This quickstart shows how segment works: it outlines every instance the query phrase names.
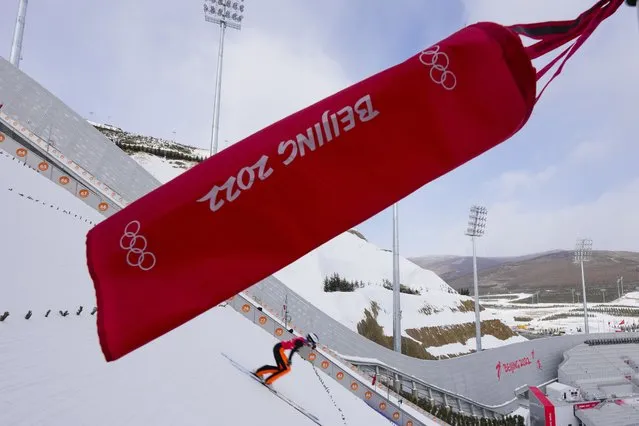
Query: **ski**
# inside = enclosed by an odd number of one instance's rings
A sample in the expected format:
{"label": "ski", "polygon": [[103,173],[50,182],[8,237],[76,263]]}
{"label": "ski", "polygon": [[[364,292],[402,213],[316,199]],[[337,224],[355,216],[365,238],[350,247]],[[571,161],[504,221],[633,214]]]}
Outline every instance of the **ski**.
{"label": "ski", "polygon": [[230,361],[232,365],[252,378],[266,388],[272,393],[318,425],[321,426],[320,419],[308,411],[292,400],[266,384],[249,370],[240,364],[225,353],[221,352],[222,355]]}

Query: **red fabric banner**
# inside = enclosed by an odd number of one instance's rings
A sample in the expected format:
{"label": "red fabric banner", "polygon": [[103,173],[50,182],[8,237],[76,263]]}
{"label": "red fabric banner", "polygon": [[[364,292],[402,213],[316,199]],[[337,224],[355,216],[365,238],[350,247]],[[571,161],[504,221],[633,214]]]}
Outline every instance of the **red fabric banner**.
{"label": "red fabric banner", "polygon": [[107,361],[115,360],[175,328],[284,267],[334,237],[365,220],[433,180],[454,169],[508,139],[524,125],[532,111],[536,93],[536,73],[517,33],[495,23],[479,23],[465,28],[399,64],[362,81],[261,130],[207,160],[136,201],[93,228],[87,235],[87,264],[97,292],[99,341]]}

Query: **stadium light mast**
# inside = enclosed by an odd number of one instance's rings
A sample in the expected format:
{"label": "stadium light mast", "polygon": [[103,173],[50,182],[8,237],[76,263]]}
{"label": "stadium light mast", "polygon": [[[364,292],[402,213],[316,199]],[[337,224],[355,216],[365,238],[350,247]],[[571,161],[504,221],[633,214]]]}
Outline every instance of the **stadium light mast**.
{"label": "stadium light mast", "polygon": [[401,353],[401,314],[400,291],[399,254],[398,203],[394,203],[393,206],[393,333],[394,351]]}
{"label": "stadium light mast", "polygon": [[22,45],[28,0],[20,0],[19,4],[18,13],[15,26],[11,50],[10,55],[10,63],[19,69],[19,65],[21,58]]}
{"label": "stadium light mast", "polygon": [[618,276],[616,281],[617,287],[618,298],[621,298],[621,286],[620,288],[621,283],[620,276]]}
{"label": "stadium light mast", "polygon": [[587,306],[587,300],[585,283],[584,262],[589,261],[592,254],[592,239],[578,239],[576,245],[574,256],[574,263],[578,263],[581,269],[582,285],[582,290],[583,298],[582,298],[584,313],[584,328],[585,334],[589,334],[589,328]]}
{"label": "stadium light mast", "polygon": [[474,205],[470,208],[469,220],[466,235],[471,237],[472,242],[473,260],[473,274],[474,282],[475,304],[476,336],[476,351],[479,352],[482,350],[481,345],[481,331],[480,314],[479,297],[478,280],[476,254],[476,237],[479,237],[483,235],[485,230],[487,213],[487,208],[482,206]]}
{"label": "stadium light mast", "polygon": [[220,25],[220,34],[217,67],[216,84],[214,104],[214,114],[210,148],[209,153],[210,157],[218,151],[218,145],[219,125],[221,94],[222,70],[224,47],[224,40],[226,27],[234,29],[241,30],[241,24],[244,17],[244,0],[205,0],[203,4],[205,21]]}

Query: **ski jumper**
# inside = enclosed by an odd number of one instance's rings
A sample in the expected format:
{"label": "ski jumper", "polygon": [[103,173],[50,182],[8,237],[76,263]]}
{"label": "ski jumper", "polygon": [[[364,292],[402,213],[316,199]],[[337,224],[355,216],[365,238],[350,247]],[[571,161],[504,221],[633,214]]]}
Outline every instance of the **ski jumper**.
{"label": "ski jumper", "polygon": [[[283,341],[274,345],[273,350],[274,357],[276,362],[276,366],[266,365],[259,368],[255,373],[259,378],[267,374],[272,374],[264,380],[267,385],[271,385],[276,380],[287,374],[290,370],[292,356],[303,346],[308,342],[302,337],[298,337],[287,341]],[[287,357],[284,350],[290,350],[289,356]]]}

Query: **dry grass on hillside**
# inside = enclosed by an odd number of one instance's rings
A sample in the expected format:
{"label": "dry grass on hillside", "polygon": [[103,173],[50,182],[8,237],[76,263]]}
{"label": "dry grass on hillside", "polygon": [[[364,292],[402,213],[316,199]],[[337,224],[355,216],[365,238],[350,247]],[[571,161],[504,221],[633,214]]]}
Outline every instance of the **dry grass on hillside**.
{"label": "dry grass on hillside", "polygon": [[[438,359],[428,352],[427,348],[431,346],[440,346],[452,343],[460,343],[465,344],[467,340],[475,336],[475,323],[465,323],[461,324],[437,327],[425,327],[418,329],[409,329],[405,331],[413,340],[402,336],[402,353],[412,357],[423,359]],[[393,338],[384,334],[384,330],[377,321],[379,307],[375,302],[371,302],[371,308],[364,311],[364,319],[357,324],[357,332],[370,340],[390,349],[393,349]],[[487,320],[482,322],[481,329],[483,335],[492,335],[503,341],[515,335],[513,331],[498,320]],[[470,307],[474,311],[474,304]],[[421,344],[415,341],[418,340]]]}
{"label": "dry grass on hillside", "polygon": [[[465,323],[459,324],[435,327],[426,327],[406,330],[407,334],[414,339],[423,343],[425,347],[436,346],[440,346],[453,343],[460,343],[465,344],[467,340],[475,337],[475,323]],[[505,340],[516,335],[509,327],[497,320],[486,320],[481,322],[481,331],[482,335],[491,335],[496,337],[501,340]]]}

